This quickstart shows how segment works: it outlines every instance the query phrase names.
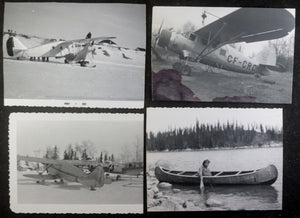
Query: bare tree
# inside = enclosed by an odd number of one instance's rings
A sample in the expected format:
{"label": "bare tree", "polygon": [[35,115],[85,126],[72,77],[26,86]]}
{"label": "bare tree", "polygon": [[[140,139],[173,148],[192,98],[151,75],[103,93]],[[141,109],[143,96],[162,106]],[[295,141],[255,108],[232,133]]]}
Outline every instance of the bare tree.
{"label": "bare tree", "polygon": [[188,21],[182,26],[181,34],[185,36],[185,37],[189,37],[190,34],[195,31],[195,26],[192,22]]}

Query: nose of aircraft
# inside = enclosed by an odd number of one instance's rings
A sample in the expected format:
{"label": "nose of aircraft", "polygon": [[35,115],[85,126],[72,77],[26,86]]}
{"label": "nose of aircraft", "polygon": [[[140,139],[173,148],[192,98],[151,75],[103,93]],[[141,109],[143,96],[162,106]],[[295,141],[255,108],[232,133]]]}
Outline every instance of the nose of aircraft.
{"label": "nose of aircraft", "polygon": [[168,30],[164,29],[165,30],[162,30],[159,36],[158,45],[164,48],[165,47],[167,47],[169,45],[172,34],[172,32]]}

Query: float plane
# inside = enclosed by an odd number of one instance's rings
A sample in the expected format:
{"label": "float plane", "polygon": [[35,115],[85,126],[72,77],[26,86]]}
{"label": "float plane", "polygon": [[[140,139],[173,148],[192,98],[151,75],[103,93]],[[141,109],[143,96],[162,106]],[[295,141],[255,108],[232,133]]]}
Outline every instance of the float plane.
{"label": "float plane", "polygon": [[[248,43],[277,39],[281,38],[285,36],[294,29],[295,19],[293,15],[288,11],[284,9],[264,8],[241,8],[191,33],[187,36],[177,33],[172,29],[163,29],[163,21],[156,34],[153,34],[152,43],[152,49],[153,55],[160,59],[163,51],[169,54],[172,53],[178,55],[180,61],[173,64],[173,68],[184,75],[189,75],[192,70],[190,64],[191,62],[202,63],[206,65],[240,73],[253,74],[257,76],[268,74],[269,70],[281,72],[285,71],[284,67],[280,65],[276,65],[276,59],[275,48],[271,48],[267,50],[263,50],[255,57],[249,58],[237,49],[233,48],[231,44],[243,42]],[[205,11],[202,15],[203,21],[206,17]],[[157,46],[164,49],[159,52]]]}
{"label": "float plane", "polygon": [[[32,61],[39,61],[48,62],[50,57],[57,58],[64,58],[64,63],[74,63],[79,64],[83,67],[89,66],[89,61],[86,60],[87,55],[91,52],[93,54],[95,50],[93,47],[95,41],[99,41],[112,39],[116,37],[100,37],[92,38],[90,31],[84,39],[70,40],[67,41],[63,40],[47,39],[36,36],[32,36],[24,34],[20,34],[16,33],[9,29],[8,32],[4,32],[3,36],[7,34],[10,36],[6,42],[7,53],[10,57],[18,59],[28,59]],[[34,47],[27,47],[21,42],[20,37],[27,39],[34,39],[41,42],[37,45],[32,46]]]}
{"label": "float plane", "polygon": [[[23,176],[35,179],[37,179],[37,183],[44,184],[46,179],[47,180],[60,179],[59,183],[61,184],[64,183],[64,180],[71,182],[76,182],[80,183],[85,186],[90,188],[90,190],[95,190],[96,187],[103,187],[105,178],[103,167],[93,161],[73,160],[55,160],[51,159],[23,156],[18,155],[17,158],[18,161],[22,160],[25,161],[40,163],[44,164],[46,166],[45,169],[37,174],[24,174]],[[93,166],[93,171],[89,174],[87,174],[77,166]],[[44,174],[45,171],[48,174]]]}

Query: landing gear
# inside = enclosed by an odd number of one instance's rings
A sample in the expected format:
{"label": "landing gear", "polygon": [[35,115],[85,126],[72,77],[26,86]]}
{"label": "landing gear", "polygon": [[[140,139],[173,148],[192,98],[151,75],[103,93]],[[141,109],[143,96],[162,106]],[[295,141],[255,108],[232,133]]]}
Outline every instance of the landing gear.
{"label": "landing gear", "polygon": [[60,181],[55,180],[55,183],[60,184],[64,184],[64,183],[63,179],[58,180]]}
{"label": "landing gear", "polygon": [[190,76],[191,72],[191,67],[186,64],[180,63],[181,62],[177,62],[173,64],[173,69],[178,71],[179,72],[183,75],[188,76]]}
{"label": "landing gear", "polygon": [[89,61],[81,61],[79,62],[81,67],[86,67],[87,65],[88,63],[89,65]]}
{"label": "landing gear", "polygon": [[38,184],[45,184],[45,180],[39,180],[35,182]]}

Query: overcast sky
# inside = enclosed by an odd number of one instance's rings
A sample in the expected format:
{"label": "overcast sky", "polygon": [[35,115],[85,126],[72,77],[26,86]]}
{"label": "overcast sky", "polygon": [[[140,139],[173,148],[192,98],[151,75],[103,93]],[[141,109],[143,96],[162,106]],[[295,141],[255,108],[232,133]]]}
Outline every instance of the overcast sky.
{"label": "overcast sky", "polygon": [[[205,10],[207,17],[206,17],[204,25],[207,25],[228,14],[240,8],[222,7],[153,7],[153,15],[152,28],[154,32],[157,32],[161,24],[163,23],[163,28],[175,28],[177,31],[177,28],[181,28],[185,23],[190,22],[194,24],[196,30],[203,27],[202,20],[202,15]],[[240,43],[244,48],[245,46],[244,53],[247,55],[252,55],[253,52],[256,53],[260,51],[267,42],[257,42],[255,43]],[[287,9],[291,13],[295,18],[295,9]],[[290,34],[294,33],[293,29]]]}
{"label": "overcast sky", "polygon": [[[43,114],[24,114],[25,119],[21,118],[17,122],[17,153],[21,155],[36,155],[34,151],[41,150],[41,154],[45,152],[48,146],[54,147],[56,145],[58,146],[61,157],[68,144],[80,143],[87,140],[91,141],[96,149],[99,155],[101,151],[105,151],[116,156],[118,156],[122,150],[122,147],[127,146],[132,147],[137,144],[137,140],[141,143],[143,143],[143,115],[129,115],[125,114],[119,115],[104,114],[100,115],[95,114],[81,115],[69,118],[68,115],[59,114],[58,117],[53,113],[42,118]],[[81,119],[85,117],[87,119]]]}
{"label": "overcast sky", "polygon": [[271,126],[275,127],[279,129],[282,127],[282,109],[240,109],[218,108],[147,108],[147,132],[151,131],[155,133],[159,131],[165,131],[171,128],[188,127],[195,125],[197,119],[199,123],[210,124],[215,124],[219,121],[221,124],[233,121],[246,126],[246,128],[248,124],[261,124],[267,126]]}
{"label": "overcast sky", "polygon": [[64,39],[67,40],[85,38],[88,32],[91,32],[93,37],[106,36],[111,36],[118,37],[114,41],[121,46],[132,48],[141,47],[145,48],[146,27],[145,25],[146,19],[145,15],[146,11],[145,5],[141,4],[108,4],[100,3],[96,4],[76,3],[5,3],[4,22],[4,30],[12,29],[18,33],[34,35],[46,38]]}

